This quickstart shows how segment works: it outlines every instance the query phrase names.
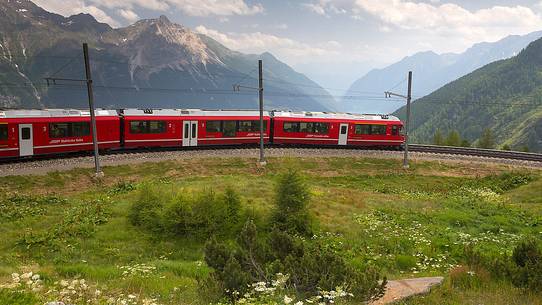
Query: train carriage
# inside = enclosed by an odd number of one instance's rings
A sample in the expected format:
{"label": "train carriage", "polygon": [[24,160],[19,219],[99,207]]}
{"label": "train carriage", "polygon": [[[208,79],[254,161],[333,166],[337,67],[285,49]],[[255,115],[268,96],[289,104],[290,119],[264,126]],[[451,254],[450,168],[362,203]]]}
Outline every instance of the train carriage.
{"label": "train carriage", "polygon": [[[260,119],[258,111],[219,110],[215,111],[201,111],[192,113],[192,120],[198,122],[200,136],[198,140],[201,145],[229,145],[242,144],[259,143],[260,139]],[[271,121],[269,112],[264,111],[263,115],[264,125],[264,143],[270,143],[270,123]]]}
{"label": "train carriage", "polygon": [[125,147],[129,148],[144,147],[168,147],[183,146],[182,130],[183,126],[182,110],[172,109],[126,109],[120,111],[121,119],[121,127],[122,141]]}
{"label": "train carriage", "polygon": [[[92,150],[93,146],[89,111],[69,109],[49,109],[47,110],[14,110],[0,111],[0,157],[20,157],[49,154],[53,154]],[[99,149],[120,148],[119,118],[115,110],[96,110],[96,117]]]}
{"label": "train carriage", "polygon": [[[96,110],[98,140],[100,149],[149,147],[178,147],[216,145],[233,145],[258,143],[260,139],[259,111],[237,110],[163,109],[126,109],[124,110]],[[395,117],[387,115],[362,115],[343,113],[277,111],[270,112],[264,111],[264,142],[276,144],[303,144],[396,147],[400,147],[404,142],[404,137],[401,132],[403,126],[400,120]],[[69,109],[50,109],[48,110],[12,110],[0,111],[0,158],[9,157],[20,157],[81,151],[91,151],[93,147],[89,111]]]}
{"label": "train carriage", "polygon": [[[121,112],[122,121],[124,147],[177,147],[211,145],[230,145],[254,143],[259,143],[259,112],[255,111],[229,110],[170,109],[127,109]],[[270,119],[269,112],[264,112],[264,141],[269,143],[269,132]]]}
{"label": "train carriage", "polygon": [[397,117],[386,115],[363,115],[343,113],[307,112],[275,111],[273,114],[274,127],[273,134],[273,143],[280,144],[308,144],[331,145],[371,146],[394,147],[400,147],[404,141],[404,137],[401,132],[403,127],[402,123]]}

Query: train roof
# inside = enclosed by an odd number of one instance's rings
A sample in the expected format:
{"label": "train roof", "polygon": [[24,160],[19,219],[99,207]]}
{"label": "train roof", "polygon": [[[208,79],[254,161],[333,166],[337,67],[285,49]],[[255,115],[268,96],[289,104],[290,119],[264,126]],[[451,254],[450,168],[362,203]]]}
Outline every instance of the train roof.
{"label": "train roof", "polygon": [[[192,109],[124,109],[121,113],[125,116],[259,116],[259,111],[251,110],[214,110]],[[264,116],[269,116],[269,112],[264,110]]]}
{"label": "train roof", "polygon": [[[44,118],[67,117],[83,117],[90,116],[90,110],[66,109],[51,109],[33,110],[15,109],[13,110],[0,110],[0,118]],[[116,110],[95,109],[95,116],[117,116],[118,114]]]}
{"label": "train roof", "polygon": [[317,118],[328,119],[351,120],[368,120],[391,121],[401,121],[396,117],[391,115],[381,114],[361,114],[326,112],[317,112],[295,111],[273,111],[273,117],[295,118]]}

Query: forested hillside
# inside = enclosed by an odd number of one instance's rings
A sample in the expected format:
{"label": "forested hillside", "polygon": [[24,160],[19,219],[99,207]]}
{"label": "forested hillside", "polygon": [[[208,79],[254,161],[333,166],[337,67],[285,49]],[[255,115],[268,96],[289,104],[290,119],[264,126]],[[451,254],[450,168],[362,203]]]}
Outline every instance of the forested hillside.
{"label": "forested hillside", "polygon": [[[514,149],[526,146],[532,151],[542,151],[542,39],[538,39],[532,43],[516,57],[491,63],[445,86],[429,95],[414,102],[412,106],[411,136],[412,142],[419,142],[430,143],[437,129],[444,133],[454,130],[458,130],[461,136],[476,144],[485,129],[492,130],[497,146],[508,146]],[[394,113],[403,119],[406,117],[404,107]]]}

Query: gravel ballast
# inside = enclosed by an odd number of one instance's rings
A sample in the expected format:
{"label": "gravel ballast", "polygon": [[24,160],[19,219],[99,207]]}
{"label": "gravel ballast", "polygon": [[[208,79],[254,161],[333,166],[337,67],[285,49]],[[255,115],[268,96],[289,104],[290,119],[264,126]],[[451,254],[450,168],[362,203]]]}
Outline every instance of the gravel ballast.
{"label": "gravel ballast", "polygon": [[[195,150],[150,151],[132,151],[111,153],[100,156],[101,166],[110,166],[141,163],[146,162],[156,162],[168,160],[178,160],[200,158],[258,158],[260,151],[256,148],[220,148],[212,149],[207,148]],[[57,158],[17,161],[0,163],[0,176],[19,175],[43,175],[55,171],[64,171],[77,168],[94,168],[94,161],[93,156],[68,156],[64,158]],[[343,148],[274,148],[266,148],[266,157],[305,157],[309,158],[328,157],[358,157],[403,159],[403,152],[399,151],[353,149]],[[505,159],[460,155],[414,152],[410,152],[410,160],[415,160],[453,162],[493,163],[520,167],[542,168],[542,162],[525,161]]]}

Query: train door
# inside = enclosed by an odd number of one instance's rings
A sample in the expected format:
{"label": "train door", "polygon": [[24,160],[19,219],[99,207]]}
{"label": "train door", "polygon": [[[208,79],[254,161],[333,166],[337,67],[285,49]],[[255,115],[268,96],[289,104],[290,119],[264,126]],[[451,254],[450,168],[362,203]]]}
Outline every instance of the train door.
{"label": "train door", "polygon": [[347,145],[348,135],[348,124],[340,124],[339,135],[338,145]]}
{"label": "train door", "polygon": [[33,155],[33,139],[32,124],[19,124],[19,148],[20,156],[29,156]]}
{"label": "train door", "polygon": [[184,121],[183,124],[183,146],[197,146],[198,132],[198,121]]}

